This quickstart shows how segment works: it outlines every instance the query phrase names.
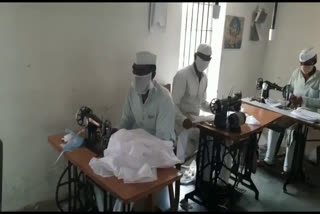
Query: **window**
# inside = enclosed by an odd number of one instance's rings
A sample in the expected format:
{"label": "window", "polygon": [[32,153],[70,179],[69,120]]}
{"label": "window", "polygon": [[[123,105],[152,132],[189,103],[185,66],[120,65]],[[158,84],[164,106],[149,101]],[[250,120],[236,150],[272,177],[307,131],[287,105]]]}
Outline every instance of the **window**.
{"label": "window", "polygon": [[219,19],[213,19],[212,16],[214,2],[189,2],[187,3],[183,3],[182,8],[182,18],[180,46],[179,70],[188,65],[192,64],[194,60],[194,54],[196,51],[196,49],[200,43],[205,43],[211,45],[213,53],[212,55],[212,59],[207,70],[205,71],[208,76],[208,81],[207,96],[209,102],[217,96],[218,81],[220,68],[222,44],[223,36],[223,31],[225,19],[226,3],[219,3],[220,7],[221,5]]}

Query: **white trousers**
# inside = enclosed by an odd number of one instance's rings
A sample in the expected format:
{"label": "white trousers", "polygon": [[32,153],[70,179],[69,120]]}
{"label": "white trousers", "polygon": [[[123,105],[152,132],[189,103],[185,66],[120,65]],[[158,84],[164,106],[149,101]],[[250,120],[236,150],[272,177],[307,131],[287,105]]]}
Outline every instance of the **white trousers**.
{"label": "white trousers", "polygon": [[177,157],[183,162],[184,162],[186,158],[190,157],[198,148],[199,144],[199,140],[200,132],[199,128],[191,128],[189,129],[183,129],[179,135],[178,137],[177,144]]}
{"label": "white trousers", "polygon": [[[280,133],[273,130],[269,129],[268,134],[267,146],[267,150],[266,155],[264,161],[270,164],[273,164],[276,154],[275,155],[277,144],[278,138],[279,140]],[[294,153],[295,141],[293,141],[290,146],[287,146],[286,150],[286,154],[283,167],[283,171],[287,172],[290,171],[290,170],[292,166],[292,162]]]}
{"label": "white trousers", "polygon": [[[155,196],[155,205],[163,211],[168,211],[170,207],[169,192],[167,187],[158,192]],[[95,185],[94,186],[94,190],[96,198],[98,208],[99,212],[103,212],[104,211],[104,207],[103,192],[100,188]],[[145,210],[144,203],[145,198],[136,203],[131,203],[130,205],[130,209],[131,211],[134,205],[135,207],[135,211],[143,211]],[[122,204],[123,205],[121,200],[117,199],[113,208],[114,213],[115,212],[124,212]]]}

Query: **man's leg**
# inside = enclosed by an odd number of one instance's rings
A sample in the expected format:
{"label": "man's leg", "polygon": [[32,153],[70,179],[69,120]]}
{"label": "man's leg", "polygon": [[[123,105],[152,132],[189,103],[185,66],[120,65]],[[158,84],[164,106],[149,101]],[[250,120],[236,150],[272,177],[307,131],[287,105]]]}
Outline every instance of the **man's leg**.
{"label": "man's leg", "polygon": [[293,141],[290,146],[287,146],[286,150],[286,154],[283,167],[283,171],[285,172],[289,172],[291,170],[293,158],[294,153],[294,149],[296,141]]}
{"label": "man's leg", "polygon": [[291,126],[286,130],[286,136],[285,138],[287,147],[286,148],[286,154],[284,162],[283,169],[284,172],[288,172],[291,170],[294,153],[294,150],[296,142],[295,136],[293,135],[294,133],[297,129],[297,124],[295,124]]}
{"label": "man's leg", "polygon": [[[179,136],[177,147],[178,148],[177,153],[178,158],[184,162],[193,155],[198,148],[199,144],[199,140],[200,130],[197,128],[193,128],[186,130],[182,131],[180,135]],[[193,181],[195,178],[196,168],[192,167],[193,163],[189,166],[189,170],[185,171],[185,172],[181,180],[181,183],[185,184]]]}
{"label": "man's leg", "polygon": [[264,160],[267,164],[271,164],[270,165],[274,163],[275,155],[277,144],[280,134],[280,133],[273,130],[269,129],[268,134],[267,144],[267,148],[266,155]]}
{"label": "man's leg", "polygon": [[276,154],[275,155],[276,151],[277,143],[280,135],[280,131],[286,131],[284,130],[294,124],[294,122],[292,119],[285,117],[269,126],[268,136],[267,143],[267,150],[266,155],[264,161],[268,164],[273,164]]}

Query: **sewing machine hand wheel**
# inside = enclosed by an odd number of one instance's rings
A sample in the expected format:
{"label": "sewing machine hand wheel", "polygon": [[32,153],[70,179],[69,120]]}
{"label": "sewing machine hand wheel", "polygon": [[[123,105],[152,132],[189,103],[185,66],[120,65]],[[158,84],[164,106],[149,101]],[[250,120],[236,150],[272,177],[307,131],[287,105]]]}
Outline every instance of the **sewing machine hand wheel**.
{"label": "sewing machine hand wheel", "polygon": [[263,83],[263,79],[262,78],[258,78],[256,82],[256,88],[257,90],[261,90],[262,88]]}
{"label": "sewing machine hand wheel", "polygon": [[220,111],[221,106],[220,103],[219,99],[215,98],[210,102],[210,109],[213,114],[215,114]]}
{"label": "sewing machine hand wheel", "polygon": [[282,94],[283,98],[287,100],[289,99],[290,91],[291,93],[290,86],[291,85],[286,85],[283,87]]}
{"label": "sewing machine hand wheel", "polygon": [[76,114],[76,120],[78,124],[78,125],[86,127],[88,125],[88,121],[85,121],[86,117],[85,119],[85,116],[92,113],[92,110],[89,108],[85,106],[82,106],[78,111]]}

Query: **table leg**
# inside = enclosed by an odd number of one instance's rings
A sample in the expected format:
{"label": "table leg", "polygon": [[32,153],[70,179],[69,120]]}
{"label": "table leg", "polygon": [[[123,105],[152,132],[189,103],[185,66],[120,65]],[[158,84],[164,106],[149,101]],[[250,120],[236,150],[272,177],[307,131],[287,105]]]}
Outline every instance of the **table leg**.
{"label": "table leg", "polygon": [[145,211],[155,212],[153,211],[155,211],[154,200],[154,196],[153,194],[149,194],[146,201]]}
{"label": "table leg", "polygon": [[68,211],[71,212],[71,199],[72,201],[71,197],[72,199],[71,184],[72,179],[71,175],[71,171],[72,165],[70,161],[68,161]]}
{"label": "table leg", "polygon": [[74,183],[73,187],[74,185],[74,190],[73,205],[73,209],[76,210],[77,208],[77,201],[78,197],[79,197],[77,188],[78,182],[77,167],[75,166],[73,166],[73,174],[74,178],[73,179]]}

